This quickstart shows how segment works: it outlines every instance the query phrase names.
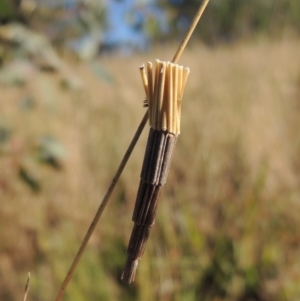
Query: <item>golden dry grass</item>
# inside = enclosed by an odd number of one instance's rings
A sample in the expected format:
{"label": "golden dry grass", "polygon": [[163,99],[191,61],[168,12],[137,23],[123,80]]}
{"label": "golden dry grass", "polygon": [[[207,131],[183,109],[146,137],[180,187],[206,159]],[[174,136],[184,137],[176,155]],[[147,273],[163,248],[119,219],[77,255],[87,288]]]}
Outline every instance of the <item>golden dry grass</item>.
{"label": "golden dry grass", "polygon": [[[125,250],[132,226],[131,218],[148,129],[144,133],[120,181],[67,291],[66,300],[163,300],[299,300],[299,242],[300,237],[298,216],[300,191],[299,180],[300,171],[299,150],[300,40],[283,40],[279,42],[264,42],[210,48],[197,44],[188,47],[179,63],[191,68],[191,74],[186,88],[183,102],[181,131],[169,177],[159,205],[157,221],[150,239],[148,248],[139,268],[135,285],[130,288],[125,287],[118,281],[125,258]],[[144,62],[158,58],[162,60],[172,59],[175,47],[165,46],[146,54],[127,58],[102,57],[95,63],[111,77],[96,77],[89,65],[69,60],[72,75],[83,79],[85,90],[68,91],[60,86],[61,75],[33,71],[26,85],[18,88],[1,87],[1,116],[14,129],[6,151],[0,158],[0,239],[0,299],[9,301],[21,298],[28,271],[31,271],[31,287],[27,300],[52,300],[56,293],[95,211],[123,155],[144,112],[143,104],[144,94],[138,68]],[[43,134],[53,135],[65,146],[67,154],[61,172],[42,165],[35,160],[34,146],[37,138]],[[19,168],[25,164],[41,183],[41,191],[34,194],[18,177]],[[27,111],[19,110],[18,101],[25,95],[31,95],[37,100],[34,109]]]}

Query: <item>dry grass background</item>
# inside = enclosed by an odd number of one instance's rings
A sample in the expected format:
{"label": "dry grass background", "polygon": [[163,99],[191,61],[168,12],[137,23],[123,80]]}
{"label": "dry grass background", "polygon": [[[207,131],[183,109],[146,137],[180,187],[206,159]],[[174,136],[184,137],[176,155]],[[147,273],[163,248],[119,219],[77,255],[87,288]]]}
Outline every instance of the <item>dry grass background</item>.
{"label": "dry grass background", "polygon": [[[126,247],[132,226],[131,218],[148,129],[144,133],[90,242],[66,294],[65,300],[208,300],[299,300],[300,261],[299,254],[300,231],[299,216],[300,202],[299,119],[300,101],[300,40],[288,39],[275,42],[258,41],[254,43],[210,48],[194,43],[185,52],[180,63],[191,68],[191,73],[184,97],[182,112],[182,127],[169,177],[159,205],[157,221],[138,271],[136,282],[129,288],[119,281],[125,258]],[[83,80],[86,89],[71,91],[61,87],[61,75],[32,70],[26,84],[17,88],[1,86],[1,118],[12,127],[12,135],[0,158],[0,299],[8,301],[21,299],[28,271],[32,277],[28,300],[53,300],[99,203],[144,112],[142,105],[144,96],[138,68],[144,62],[158,58],[162,60],[171,59],[176,47],[164,46],[146,54],[128,58],[102,57],[92,66],[68,59],[72,76],[77,76]],[[63,145],[67,153],[62,170],[58,171],[35,161],[35,141],[42,134],[54,135]],[[41,191],[35,194],[19,178],[20,167],[28,169],[41,184]],[[34,109],[26,111],[19,110],[18,101],[28,94],[36,99]],[[96,69],[103,74],[99,78],[91,71]]]}

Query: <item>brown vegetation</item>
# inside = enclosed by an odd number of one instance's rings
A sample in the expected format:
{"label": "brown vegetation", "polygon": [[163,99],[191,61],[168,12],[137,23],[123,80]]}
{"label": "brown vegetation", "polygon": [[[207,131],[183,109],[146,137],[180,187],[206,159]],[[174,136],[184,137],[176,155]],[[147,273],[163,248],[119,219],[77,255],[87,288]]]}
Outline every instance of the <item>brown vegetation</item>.
{"label": "brown vegetation", "polygon": [[[300,42],[296,40],[284,40],[272,44],[262,41],[255,44],[210,48],[195,44],[189,47],[179,63],[192,69],[182,103],[182,126],[168,180],[159,205],[157,220],[134,285],[126,288],[119,280],[126,254],[126,246],[132,227],[131,219],[148,130],[143,135],[91,240],[66,294],[66,300],[211,300],[298,300],[300,295],[299,286],[299,202],[300,190],[299,131],[300,123],[299,114]],[[72,73],[81,78],[85,87],[71,90],[65,87],[60,74],[32,69],[24,84],[17,87],[1,86],[1,127],[9,130],[9,138],[1,146],[0,169],[0,299],[7,301],[21,299],[27,272],[31,271],[31,286],[27,300],[52,300],[56,293],[95,211],[144,112],[143,104],[144,94],[138,67],[149,59],[171,59],[174,48],[165,47],[147,54],[129,58],[101,57],[93,66],[70,61]],[[37,141],[41,135],[54,136],[66,148],[66,155],[58,169],[37,161]],[[36,191],[19,175],[22,169],[40,186]],[[25,110],[20,107],[21,100],[29,96],[34,100],[32,108]]]}

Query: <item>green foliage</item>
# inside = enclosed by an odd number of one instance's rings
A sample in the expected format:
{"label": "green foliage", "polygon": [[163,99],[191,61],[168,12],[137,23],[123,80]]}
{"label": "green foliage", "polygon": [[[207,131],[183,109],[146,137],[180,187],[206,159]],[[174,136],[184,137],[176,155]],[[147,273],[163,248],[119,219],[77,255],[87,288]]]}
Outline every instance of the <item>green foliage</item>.
{"label": "green foliage", "polygon": [[[274,36],[280,36],[283,29],[290,28],[298,33],[300,28],[300,2],[297,0],[281,0],[277,1],[267,0],[254,0],[250,1],[230,0],[211,0],[203,17],[202,21],[204,25],[199,27],[198,31],[201,37],[208,42],[225,41],[230,41],[259,34],[271,34]],[[193,17],[195,11],[199,5],[199,1],[185,1],[178,9],[176,18],[182,15]]]}
{"label": "green foliage", "polygon": [[12,21],[18,19],[19,17],[18,6],[20,1],[16,0],[0,0],[0,24],[4,22]]}

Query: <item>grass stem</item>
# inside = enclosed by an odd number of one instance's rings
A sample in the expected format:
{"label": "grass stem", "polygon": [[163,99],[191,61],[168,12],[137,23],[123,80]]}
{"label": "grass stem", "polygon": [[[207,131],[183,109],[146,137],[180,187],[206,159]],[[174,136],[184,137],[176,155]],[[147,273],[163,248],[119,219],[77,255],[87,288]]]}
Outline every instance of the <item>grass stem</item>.
{"label": "grass stem", "polygon": [[200,6],[190,26],[186,35],[185,36],[173,58],[172,62],[175,63],[177,63],[186,46],[200,19],[209,1],[210,0],[204,0]]}
{"label": "grass stem", "polygon": [[26,301],[29,290],[30,281],[31,277],[30,272],[28,274],[27,282],[26,280],[25,290],[24,294],[23,301]]}

